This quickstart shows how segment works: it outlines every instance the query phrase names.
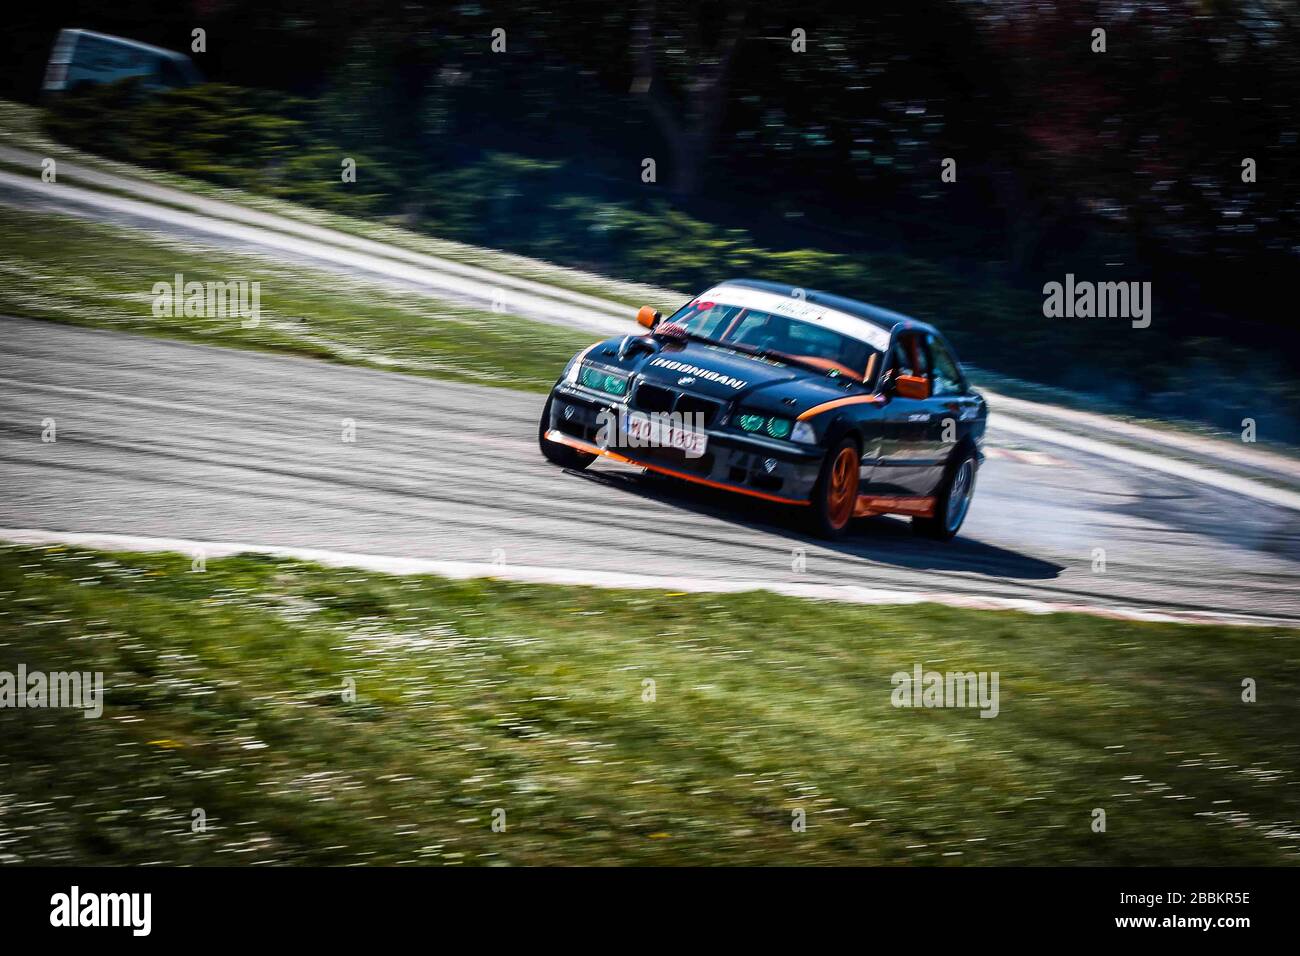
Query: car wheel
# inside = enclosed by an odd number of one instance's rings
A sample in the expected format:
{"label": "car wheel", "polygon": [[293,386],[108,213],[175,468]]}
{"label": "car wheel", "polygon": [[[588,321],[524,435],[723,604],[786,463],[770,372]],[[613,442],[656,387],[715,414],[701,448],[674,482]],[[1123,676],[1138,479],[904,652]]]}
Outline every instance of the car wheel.
{"label": "car wheel", "polygon": [[861,454],[855,440],[846,437],[826,454],[810,503],[810,518],[813,531],[822,537],[835,539],[845,536],[850,526],[856,505],[859,487]]}
{"label": "car wheel", "polygon": [[977,464],[975,453],[968,451],[963,451],[954,457],[947,470],[936,498],[934,516],[930,518],[912,517],[912,527],[917,534],[936,540],[949,540],[956,535],[964,521],[974,492]]}
{"label": "car wheel", "polygon": [[546,434],[550,427],[552,402],[553,396],[548,396],[539,422],[538,441],[542,453],[547,460],[562,467],[578,470],[584,469],[594,461],[597,456],[547,439]]}

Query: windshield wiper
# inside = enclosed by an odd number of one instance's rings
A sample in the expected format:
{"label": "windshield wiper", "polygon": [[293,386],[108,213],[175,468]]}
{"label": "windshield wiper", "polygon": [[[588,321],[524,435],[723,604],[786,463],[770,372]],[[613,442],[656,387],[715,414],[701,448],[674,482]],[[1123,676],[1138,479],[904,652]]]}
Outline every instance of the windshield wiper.
{"label": "windshield wiper", "polygon": [[782,364],[793,365],[829,376],[830,372],[826,369],[802,358],[769,348],[760,348],[748,347],[742,344],[727,343],[729,347],[734,347],[743,352],[772,360]]}
{"label": "windshield wiper", "polygon": [[692,340],[725,348],[732,348],[731,343],[726,343],[708,336],[688,330],[686,330],[686,337]]}
{"label": "windshield wiper", "polygon": [[770,348],[759,348],[742,343],[719,340],[687,330],[688,339],[753,356],[765,358],[781,364],[792,365],[833,378],[842,377],[842,373],[834,372],[802,358]]}
{"label": "windshield wiper", "polygon": [[813,363],[796,356],[770,349],[761,349],[758,354],[788,364],[796,365],[806,369],[829,375],[830,371]]}

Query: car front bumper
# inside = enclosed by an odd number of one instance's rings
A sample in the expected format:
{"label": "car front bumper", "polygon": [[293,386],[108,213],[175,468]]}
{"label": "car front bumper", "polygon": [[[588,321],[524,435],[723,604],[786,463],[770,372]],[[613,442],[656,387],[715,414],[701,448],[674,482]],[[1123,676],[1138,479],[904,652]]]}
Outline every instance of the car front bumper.
{"label": "car front bumper", "polygon": [[611,420],[601,412],[616,414],[627,407],[598,397],[585,390],[561,385],[554,388],[546,438],[586,452],[635,465],[688,481],[784,504],[808,505],[820,471],[823,452],[787,442],[746,437],[727,431],[707,429],[708,443],[703,455],[692,459],[676,448],[628,447],[621,435],[601,443],[602,431],[608,434],[612,429],[601,427]]}

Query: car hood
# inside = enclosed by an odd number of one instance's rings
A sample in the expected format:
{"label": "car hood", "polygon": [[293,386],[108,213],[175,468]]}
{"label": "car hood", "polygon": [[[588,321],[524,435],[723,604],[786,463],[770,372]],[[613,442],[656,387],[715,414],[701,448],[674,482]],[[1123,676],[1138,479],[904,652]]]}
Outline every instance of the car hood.
{"label": "car hood", "polygon": [[749,356],[724,348],[697,343],[690,343],[681,348],[666,348],[656,354],[646,356],[638,369],[643,379],[657,384],[688,389],[695,393],[728,400],[777,383],[788,382],[804,376],[803,370],[757,357]]}
{"label": "car hood", "polygon": [[735,351],[724,347],[691,341],[666,344],[657,351],[635,348],[625,350],[626,358],[617,359],[624,341],[620,336],[595,348],[588,358],[636,372],[644,382],[694,393],[724,402],[744,400],[746,404],[787,413],[846,395],[846,389],[858,389],[856,384],[829,378],[823,373]]}

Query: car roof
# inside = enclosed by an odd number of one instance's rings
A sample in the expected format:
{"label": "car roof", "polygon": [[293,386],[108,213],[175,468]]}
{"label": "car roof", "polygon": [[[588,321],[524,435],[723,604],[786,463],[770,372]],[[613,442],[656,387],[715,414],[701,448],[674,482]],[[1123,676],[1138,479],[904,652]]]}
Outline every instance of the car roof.
{"label": "car roof", "polygon": [[143,42],[121,37],[78,28],[65,28],[59,32],[64,35],[82,37],[109,42],[116,45],[129,47],[139,51],[174,60],[183,60],[189,63],[189,58],[183,53],[151,45]]}
{"label": "car roof", "polygon": [[899,325],[942,335],[938,330],[929,324],[900,313],[853,299],[818,290],[771,281],[743,278],[736,278],[719,282],[716,286],[737,286],[781,295],[798,297],[808,302],[851,315],[869,322],[881,328],[891,331]]}

